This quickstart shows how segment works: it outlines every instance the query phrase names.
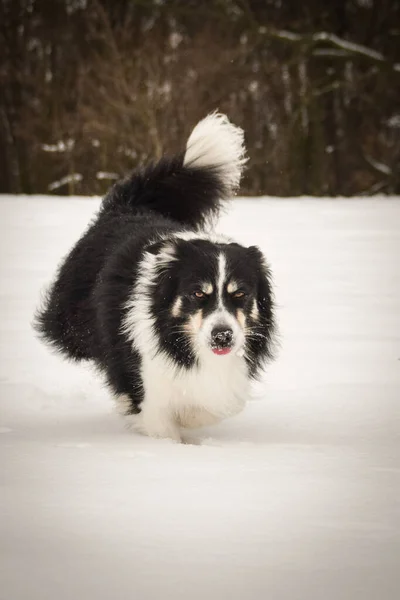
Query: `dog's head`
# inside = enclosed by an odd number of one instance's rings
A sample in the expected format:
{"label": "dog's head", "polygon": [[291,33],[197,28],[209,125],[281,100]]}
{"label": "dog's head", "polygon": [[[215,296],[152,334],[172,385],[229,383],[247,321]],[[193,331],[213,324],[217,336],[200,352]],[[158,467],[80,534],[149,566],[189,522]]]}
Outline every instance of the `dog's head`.
{"label": "dog's head", "polygon": [[148,277],[148,299],[153,331],[156,335],[159,348],[181,366],[191,367],[203,357],[213,356],[219,361],[232,354],[244,356],[253,376],[264,360],[270,356],[272,335],[274,326],[272,293],[270,273],[263,256],[257,247],[246,248],[236,243],[219,243],[198,237],[187,239],[183,236],[153,244],[147,251],[152,257],[147,266],[154,272],[146,274],[143,267],[142,277]]}

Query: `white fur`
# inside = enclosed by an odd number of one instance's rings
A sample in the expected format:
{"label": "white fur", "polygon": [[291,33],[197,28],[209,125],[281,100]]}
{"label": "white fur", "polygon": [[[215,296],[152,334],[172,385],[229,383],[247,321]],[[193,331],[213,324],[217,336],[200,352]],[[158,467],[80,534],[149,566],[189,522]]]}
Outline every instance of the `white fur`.
{"label": "white fur", "polygon": [[170,245],[166,244],[157,255],[153,254],[149,252],[145,252],[139,266],[139,275],[135,286],[133,295],[127,303],[127,311],[125,319],[122,325],[122,330],[132,342],[134,347],[142,352],[150,352],[152,356],[156,354],[157,350],[157,338],[153,327],[154,321],[151,315],[151,299],[149,295],[149,290],[155,282],[159,272],[166,268],[170,262],[176,260],[174,253],[174,248]]}
{"label": "white fur", "polygon": [[[181,231],[179,232],[174,232],[163,235],[159,235],[149,240],[147,247],[149,247],[158,242],[172,242],[175,240],[191,241],[192,240],[205,240],[217,245],[224,244],[229,244],[234,241],[226,235],[216,233],[212,231],[195,232],[191,231]],[[170,249],[170,253],[173,255],[173,249]]]}
{"label": "white fur", "polygon": [[[150,311],[151,300],[148,289],[155,283],[159,271],[165,268],[169,262],[176,259],[172,247],[166,244],[157,256],[146,251],[139,267],[139,273],[132,297],[127,304],[127,312],[123,326],[123,330],[142,357],[141,372],[145,394],[140,413],[128,417],[133,427],[139,431],[153,437],[170,438],[179,442],[180,438],[179,427],[197,427],[213,423],[238,413],[244,406],[249,390],[249,384],[246,364],[243,356],[244,334],[235,318],[221,306],[219,310],[208,316],[203,322],[199,333],[194,340],[199,366],[188,370],[177,367],[165,353],[159,352],[154,320]],[[231,352],[224,356],[214,356],[209,344],[211,332],[214,326],[224,322],[233,329],[235,342]],[[221,291],[224,283],[225,258],[221,253],[219,286]],[[126,398],[122,397],[120,401],[122,408],[126,407]]]}
{"label": "white fur", "polygon": [[116,404],[117,412],[122,415],[125,416],[128,414],[132,407],[132,402],[129,396],[125,394],[120,394],[116,396],[115,395],[115,400]]}
{"label": "white fur", "polygon": [[226,276],[226,259],[225,255],[221,252],[218,257],[218,272],[217,283],[218,305],[221,310],[223,307],[223,295],[224,287]]}
{"label": "white fur", "polygon": [[175,233],[171,234],[168,234],[168,238],[177,239],[181,239],[185,241],[190,241],[196,239],[204,240],[209,241],[214,244],[228,244],[232,242],[231,238],[227,236],[213,232],[208,232],[198,233],[190,231],[183,231]]}
{"label": "white fur", "polygon": [[154,359],[147,355],[142,356],[142,373],[145,389],[145,399],[141,406],[141,413],[129,416],[129,422],[137,430],[153,437],[166,437],[180,442],[179,427],[190,428],[209,425],[236,414],[243,409],[249,392],[249,384],[245,362],[242,358],[233,353],[226,356],[214,356],[211,351],[200,357],[199,369],[177,370],[171,367],[171,363],[165,355],[158,354]]}
{"label": "white fur", "polygon": [[246,162],[244,140],[244,133],[242,129],[232,124],[225,115],[214,112],[199,122],[193,130],[188,140],[184,161],[185,165],[197,167],[213,167],[221,178],[228,191],[228,195],[234,194],[239,185],[244,165]]}

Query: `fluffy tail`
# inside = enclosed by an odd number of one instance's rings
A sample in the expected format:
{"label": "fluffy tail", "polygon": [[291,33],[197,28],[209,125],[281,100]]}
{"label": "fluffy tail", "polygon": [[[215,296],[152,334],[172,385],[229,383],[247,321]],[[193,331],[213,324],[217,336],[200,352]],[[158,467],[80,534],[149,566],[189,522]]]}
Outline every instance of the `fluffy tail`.
{"label": "fluffy tail", "polygon": [[188,140],[185,152],[172,158],[164,158],[118,183],[110,191],[103,203],[103,210],[115,209],[133,211],[145,208],[189,226],[201,226],[211,217],[218,213],[222,202],[235,194],[239,186],[243,168],[246,162],[243,130],[229,122],[227,116],[217,113],[212,113],[196,125]]}

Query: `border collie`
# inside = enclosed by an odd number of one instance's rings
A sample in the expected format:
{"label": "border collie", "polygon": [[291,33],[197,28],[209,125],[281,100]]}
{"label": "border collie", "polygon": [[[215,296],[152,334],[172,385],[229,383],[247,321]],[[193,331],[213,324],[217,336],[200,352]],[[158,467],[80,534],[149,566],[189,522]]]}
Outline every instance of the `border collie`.
{"label": "border collie", "polygon": [[103,373],[124,414],[129,415],[134,429],[150,436],[181,440],[181,428],[195,428],[216,423],[241,411],[249,396],[251,379],[255,378],[271,355],[274,321],[270,269],[257,246],[244,247],[227,238],[210,233],[206,229],[212,217],[217,215],[222,203],[236,192],[246,160],[242,130],[230,123],[225,115],[212,113],[196,125],[182,154],[161,160],[115,184],[104,198],[97,216],[63,262],[35,320],[35,328],[47,342],[72,360],[92,360]]}

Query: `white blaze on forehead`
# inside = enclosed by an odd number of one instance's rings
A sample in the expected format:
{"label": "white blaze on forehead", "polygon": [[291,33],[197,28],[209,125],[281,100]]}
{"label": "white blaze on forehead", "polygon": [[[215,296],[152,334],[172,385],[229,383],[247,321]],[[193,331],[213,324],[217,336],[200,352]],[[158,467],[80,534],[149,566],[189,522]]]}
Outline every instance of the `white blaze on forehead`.
{"label": "white blaze on forehead", "polygon": [[218,266],[217,283],[218,303],[221,308],[223,305],[223,293],[226,276],[226,258],[223,252],[221,252],[218,257]]}

